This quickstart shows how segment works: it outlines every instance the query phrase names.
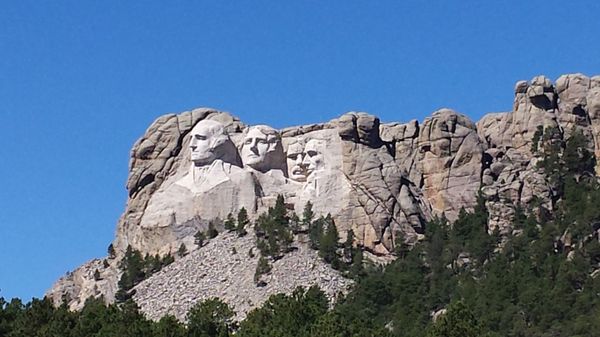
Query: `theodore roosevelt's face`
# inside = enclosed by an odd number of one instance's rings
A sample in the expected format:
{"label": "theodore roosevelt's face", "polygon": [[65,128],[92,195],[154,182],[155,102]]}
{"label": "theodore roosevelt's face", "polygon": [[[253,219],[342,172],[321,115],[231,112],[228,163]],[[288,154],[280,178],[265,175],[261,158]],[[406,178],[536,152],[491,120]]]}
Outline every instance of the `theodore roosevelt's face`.
{"label": "theodore roosevelt's face", "polygon": [[214,160],[218,158],[219,154],[217,150],[219,144],[218,137],[223,134],[223,126],[217,122],[209,120],[204,120],[195,125],[190,134],[190,158],[196,166],[203,166],[211,164]]}
{"label": "theodore roosevelt's face", "polygon": [[322,150],[324,145],[322,140],[313,139],[310,140],[304,145],[300,142],[292,144],[288,147],[287,156],[288,176],[289,174],[290,179],[301,182],[306,181],[309,176],[316,171],[323,169],[324,165],[324,158]]}
{"label": "theodore roosevelt's face", "polygon": [[287,159],[288,174],[289,178],[296,181],[302,182],[306,181],[307,175],[307,171],[306,173],[307,166],[304,162],[305,156],[303,143],[294,143],[289,146],[287,152],[286,161]]}

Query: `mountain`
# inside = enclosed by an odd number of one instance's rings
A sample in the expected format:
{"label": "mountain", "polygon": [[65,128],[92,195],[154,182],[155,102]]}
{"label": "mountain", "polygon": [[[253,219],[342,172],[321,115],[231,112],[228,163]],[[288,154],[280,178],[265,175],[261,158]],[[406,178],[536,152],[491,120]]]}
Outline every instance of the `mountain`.
{"label": "mountain", "polygon": [[[483,207],[487,216],[484,229],[500,236],[499,246],[522,230],[514,227],[515,220],[524,212],[543,219],[563,202],[564,193],[552,172],[551,147],[563,148],[570,139],[581,139],[582,147],[597,159],[600,155],[600,76],[563,75],[553,83],[543,75],[516,83],[513,111],[488,114],[476,123],[464,115],[449,109],[438,110],[422,122],[383,123],[375,116],[362,112],[350,112],[326,123],[305,125],[277,130],[265,125],[248,126],[230,114],[205,108],[159,117],[133,146],[127,183],[129,197],[126,208],[117,225],[116,235],[107,258],[91,260],[56,282],[46,295],[58,305],[65,300],[71,309],[81,309],[88,297],[101,297],[110,303],[123,294],[123,272],[132,262],[149,264],[171,256],[175,261],[152,269],[127,287],[127,292],[151,318],[170,312],[181,319],[194,303],[212,297],[223,297],[236,311],[239,318],[260,305],[271,295],[282,292],[291,293],[296,286],[321,285],[331,299],[351,288],[352,281],[344,278],[341,269],[309,248],[311,241],[310,229],[298,225],[290,240],[271,228],[272,219],[284,216],[286,224],[294,224],[293,213],[301,215],[310,201],[314,215],[325,223],[326,232],[334,225],[340,242],[349,241],[372,261],[384,264],[396,258],[404,248],[416,245],[424,239],[429,224],[440,219],[456,222],[463,212]],[[247,235],[240,236],[225,228],[229,218],[237,216],[243,208],[248,217]],[[214,228],[222,233],[203,244],[198,244],[198,233],[207,233]],[[252,275],[263,257],[271,270]],[[287,249],[269,250],[257,246],[262,242],[270,247],[284,243]],[[569,233],[565,232],[560,244],[569,245]]]}

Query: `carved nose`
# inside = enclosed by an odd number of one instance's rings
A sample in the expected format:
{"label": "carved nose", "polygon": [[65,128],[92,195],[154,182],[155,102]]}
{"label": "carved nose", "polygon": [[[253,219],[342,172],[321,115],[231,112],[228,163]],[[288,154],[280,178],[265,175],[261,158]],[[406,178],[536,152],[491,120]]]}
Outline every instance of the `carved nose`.
{"label": "carved nose", "polygon": [[295,164],[296,163],[297,165],[301,165],[303,162],[303,156],[300,154],[298,154],[296,158]]}
{"label": "carved nose", "polygon": [[256,141],[253,141],[251,146],[250,149],[254,154],[258,154],[257,143]]}

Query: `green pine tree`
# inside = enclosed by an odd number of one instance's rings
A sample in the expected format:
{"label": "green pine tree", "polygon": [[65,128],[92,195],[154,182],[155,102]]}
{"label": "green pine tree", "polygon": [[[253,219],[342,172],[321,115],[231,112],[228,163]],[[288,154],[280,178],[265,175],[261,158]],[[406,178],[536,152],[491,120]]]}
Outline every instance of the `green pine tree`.
{"label": "green pine tree", "polygon": [[184,243],[181,243],[180,247],[179,248],[177,253],[179,257],[182,257],[188,254],[187,249]]}
{"label": "green pine tree", "polygon": [[427,337],[480,337],[482,334],[482,329],[472,310],[465,305],[462,301],[452,303],[448,308],[447,312],[441,315],[433,325]]}
{"label": "green pine tree", "polygon": [[218,232],[213,221],[209,221],[207,233],[207,237],[210,239],[212,239],[218,236]]}
{"label": "green pine tree", "polygon": [[235,327],[233,320],[234,314],[233,310],[224,302],[217,298],[212,298],[197,304],[191,308],[187,315],[188,336],[193,337],[226,337],[231,335]]}
{"label": "green pine tree", "polygon": [[247,210],[243,207],[239,210],[239,211],[237,215],[237,225],[236,230],[238,234],[239,237],[243,236],[247,234],[246,227],[249,223],[250,222],[248,216]]}
{"label": "green pine tree", "polygon": [[230,232],[236,230],[236,221],[232,214],[233,213],[229,213],[225,222],[224,221],[224,226],[225,230],[230,231]]}
{"label": "green pine tree", "polygon": [[204,244],[206,239],[206,235],[204,232],[200,231],[198,231],[194,236],[195,240],[195,244],[199,247],[202,247]]}

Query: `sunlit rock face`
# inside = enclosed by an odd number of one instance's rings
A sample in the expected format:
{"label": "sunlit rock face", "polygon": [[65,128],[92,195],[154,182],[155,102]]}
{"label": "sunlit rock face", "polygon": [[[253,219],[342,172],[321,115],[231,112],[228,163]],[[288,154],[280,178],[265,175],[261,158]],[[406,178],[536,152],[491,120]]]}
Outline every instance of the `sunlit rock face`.
{"label": "sunlit rock face", "polygon": [[395,160],[392,148],[379,135],[379,118],[365,113],[349,113],[326,124],[284,129],[280,131],[265,125],[245,126],[228,114],[209,110],[205,117],[190,125],[189,131],[172,140],[181,143],[180,151],[171,159],[180,165],[171,167],[161,184],[144,195],[143,188],[133,196],[129,203],[136,204],[133,199],[147,199],[143,211],[128,216],[127,221],[120,224],[115,247],[121,252],[129,245],[143,252],[165,254],[178,248],[181,242],[190,242],[197,231],[206,229],[209,222],[220,223],[229,213],[236,214],[243,206],[252,218],[274,205],[277,195],[282,194],[290,207],[300,214],[306,203],[310,201],[318,215],[332,215],[343,238],[349,229],[354,231],[358,244],[378,254],[390,254],[398,242],[416,242],[430,214],[429,206],[418,187],[412,182]]}
{"label": "sunlit rock face", "polygon": [[443,214],[450,220],[456,219],[459,210],[464,207],[469,210],[475,203],[475,197],[479,188],[481,172],[481,164],[484,147],[477,134],[476,126],[468,117],[448,109],[437,110],[431,117],[426,118],[421,128],[417,142],[417,149],[414,162],[415,170],[421,174],[421,186],[426,199],[430,201],[434,210],[438,214]]}
{"label": "sunlit rock face", "polygon": [[[490,217],[487,225],[490,231],[497,229],[504,234],[512,233],[512,222],[517,205],[526,209],[534,202],[549,210],[557,200],[557,192],[537,164],[543,157],[534,151],[539,142],[535,143],[536,138],[547,137],[554,142],[563,142],[569,139],[574,131],[581,132],[587,140],[587,147],[598,159],[600,155],[600,77],[588,77],[582,74],[570,74],[559,77],[554,84],[545,76],[538,76],[528,81],[518,81],[515,86],[513,110],[506,113],[496,113],[485,115],[477,124],[478,133],[487,148],[482,166],[482,192]],[[554,129],[552,135],[547,132]]]}
{"label": "sunlit rock face", "polygon": [[[552,141],[564,142],[578,129],[586,137],[589,150],[600,156],[600,77],[588,77],[581,74],[563,75],[554,82],[543,76],[515,83],[512,111],[488,114],[476,123],[461,113],[448,109],[435,111],[421,122],[417,121],[382,123],[378,117],[364,112],[350,112],[328,122],[276,129],[266,125],[246,125],[230,114],[206,108],[158,117],[133,146],[127,183],[128,199],[126,208],[118,223],[114,243],[116,256],[105,264],[96,259],[84,265],[57,282],[48,293],[57,303],[66,296],[72,308],[80,307],[87,296],[104,296],[109,301],[113,300],[119,274],[118,263],[128,245],[148,255],[174,253],[182,243],[195,248],[193,235],[200,230],[205,230],[212,221],[219,228],[229,213],[235,214],[244,207],[252,221],[274,204],[278,195],[284,196],[288,209],[300,214],[306,203],[310,201],[317,216],[331,214],[343,241],[350,229],[354,232],[355,244],[375,255],[389,258],[400,243],[414,244],[422,238],[427,222],[435,216],[455,220],[461,208],[474,209],[480,195],[489,213],[488,230],[510,235],[516,204],[525,208],[533,202],[550,209],[557,200],[556,191],[537,164],[541,157],[535,150],[536,132],[553,129]],[[103,279],[97,282],[93,276],[97,268]]]}

